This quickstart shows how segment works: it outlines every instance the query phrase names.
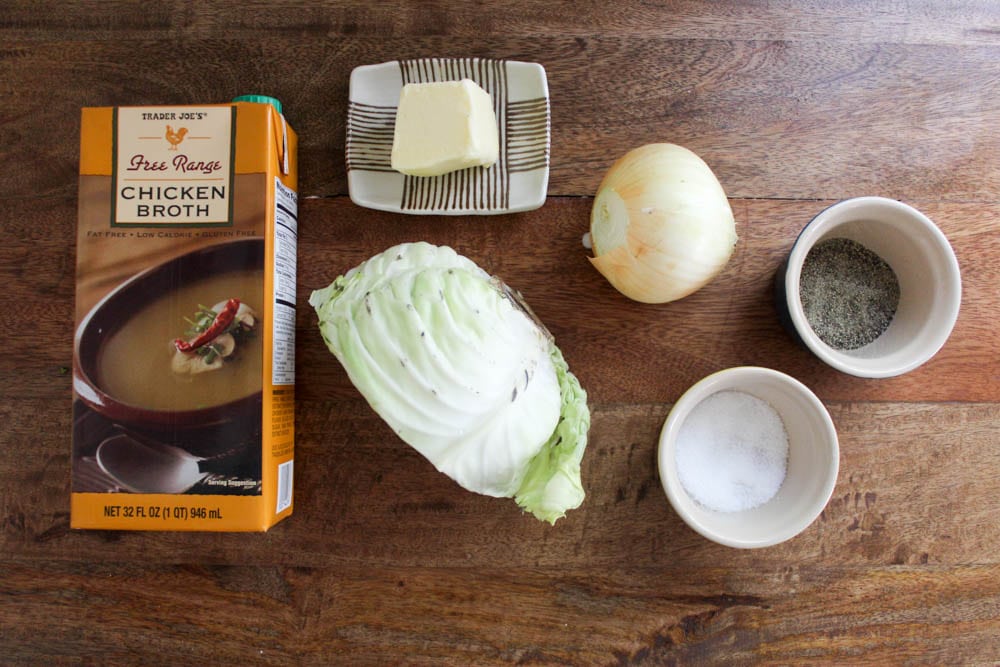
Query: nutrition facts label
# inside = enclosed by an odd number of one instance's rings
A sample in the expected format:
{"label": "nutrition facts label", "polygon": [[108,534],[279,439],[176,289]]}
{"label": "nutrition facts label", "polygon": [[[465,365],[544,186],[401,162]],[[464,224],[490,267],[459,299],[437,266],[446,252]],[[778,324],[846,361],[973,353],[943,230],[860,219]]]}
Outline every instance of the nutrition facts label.
{"label": "nutrition facts label", "polygon": [[272,382],[276,385],[288,385],[295,383],[295,325],[296,291],[297,235],[297,192],[285,187],[277,177],[275,183],[275,226],[274,297]]}

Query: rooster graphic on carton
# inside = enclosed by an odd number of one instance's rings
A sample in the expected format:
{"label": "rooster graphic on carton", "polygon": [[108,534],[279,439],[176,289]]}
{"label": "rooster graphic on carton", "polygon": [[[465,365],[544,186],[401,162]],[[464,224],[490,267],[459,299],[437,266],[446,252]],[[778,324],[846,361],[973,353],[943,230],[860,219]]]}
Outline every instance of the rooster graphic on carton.
{"label": "rooster graphic on carton", "polygon": [[171,144],[169,150],[175,151],[178,150],[178,146],[184,139],[189,130],[185,127],[181,127],[175,132],[169,124],[166,127],[165,139]]}

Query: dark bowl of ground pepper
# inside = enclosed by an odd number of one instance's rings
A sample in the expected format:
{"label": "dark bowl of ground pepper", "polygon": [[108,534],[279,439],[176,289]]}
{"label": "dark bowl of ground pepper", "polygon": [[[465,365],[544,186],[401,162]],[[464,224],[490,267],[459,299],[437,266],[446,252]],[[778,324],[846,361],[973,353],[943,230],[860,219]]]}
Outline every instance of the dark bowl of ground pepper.
{"label": "dark bowl of ground pepper", "polygon": [[879,197],[862,197],[841,201],[818,214],[801,232],[775,278],[775,300],[779,318],[794,339],[832,367],[854,376],[880,378],[899,375],[917,368],[936,354],[945,343],[957,319],[961,298],[960,270],[953,249],[942,231],[925,215],[900,201]]}

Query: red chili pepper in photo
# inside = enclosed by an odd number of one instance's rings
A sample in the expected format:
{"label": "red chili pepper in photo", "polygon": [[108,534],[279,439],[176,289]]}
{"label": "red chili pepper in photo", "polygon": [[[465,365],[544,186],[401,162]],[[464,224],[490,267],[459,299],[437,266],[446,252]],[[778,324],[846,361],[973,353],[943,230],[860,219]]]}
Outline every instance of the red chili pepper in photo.
{"label": "red chili pepper in photo", "polygon": [[217,314],[210,326],[193,340],[189,342],[179,338],[174,341],[176,349],[182,352],[190,352],[210,342],[227,329],[234,319],[240,305],[240,300],[236,298],[231,298],[226,303],[222,310]]}

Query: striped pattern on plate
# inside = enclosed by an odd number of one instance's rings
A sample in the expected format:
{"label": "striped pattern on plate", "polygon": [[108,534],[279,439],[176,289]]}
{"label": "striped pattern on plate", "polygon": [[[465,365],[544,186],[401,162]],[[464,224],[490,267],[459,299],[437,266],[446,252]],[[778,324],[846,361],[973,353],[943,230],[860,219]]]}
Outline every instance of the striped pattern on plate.
{"label": "striped pattern on plate", "polygon": [[[511,204],[511,175],[548,168],[550,155],[550,119],[549,102],[546,96],[514,100],[509,79],[512,63],[505,60],[472,58],[428,58],[397,61],[401,84],[471,79],[491,95],[498,124],[500,149],[498,162],[489,168],[475,167],[435,177],[402,176],[399,210],[415,212],[462,210],[489,212],[507,210]],[[348,108],[346,153],[348,171],[394,172],[389,165],[397,106],[375,105],[352,99]]]}

